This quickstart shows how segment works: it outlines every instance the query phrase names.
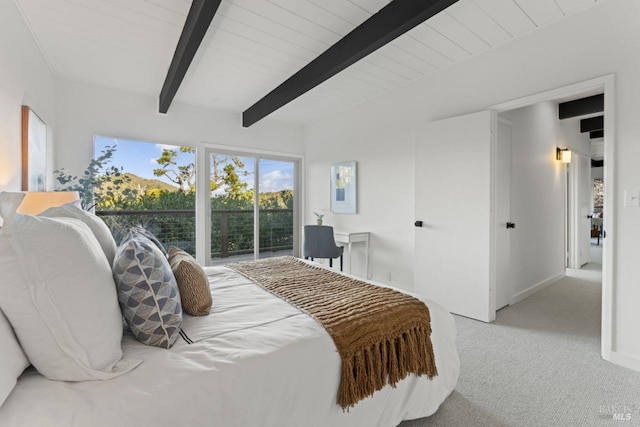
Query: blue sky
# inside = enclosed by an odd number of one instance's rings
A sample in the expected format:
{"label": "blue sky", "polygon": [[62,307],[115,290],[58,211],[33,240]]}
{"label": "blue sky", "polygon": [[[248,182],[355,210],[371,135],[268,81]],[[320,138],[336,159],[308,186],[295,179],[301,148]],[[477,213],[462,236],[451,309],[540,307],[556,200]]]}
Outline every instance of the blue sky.
{"label": "blue sky", "polygon": [[[125,172],[129,172],[144,178],[157,179],[172,184],[167,178],[159,178],[153,175],[153,170],[159,167],[156,161],[161,155],[164,148],[175,149],[178,153],[177,161],[179,165],[195,162],[195,153],[180,153],[179,146],[166,145],[140,141],[102,137],[95,137],[95,155],[99,155],[106,146],[116,145],[117,149],[114,153],[111,165],[118,167],[123,167]],[[279,191],[285,189],[293,189],[293,180],[294,174],[293,163],[273,160],[260,160],[260,191],[265,192]],[[243,158],[245,169],[252,174],[242,179],[249,183],[249,188],[253,188],[253,159]]]}

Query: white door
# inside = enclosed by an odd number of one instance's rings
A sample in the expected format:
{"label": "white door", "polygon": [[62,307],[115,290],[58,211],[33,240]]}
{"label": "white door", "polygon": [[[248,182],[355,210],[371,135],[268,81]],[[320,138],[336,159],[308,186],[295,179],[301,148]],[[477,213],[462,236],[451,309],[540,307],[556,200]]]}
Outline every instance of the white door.
{"label": "white door", "polygon": [[569,257],[569,268],[577,269],[591,261],[590,254],[590,233],[591,221],[589,217],[591,210],[591,195],[593,190],[590,176],[590,158],[573,151],[571,163],[569,165],[569,228],[570,232]]}
{"label": "white door", "polygon": [[512,295],[511,287],[510,254],[511,233],[516,231],[514,222],[512,222],[510,205],[511,197],[511,147],[512,127],[510,122],[498,116],[495,158],[495,267],[496,298],[495,309],[499,309],[510,304]]}
{"label": "white door", "polygon": [[477,113],[428,123],[417,129],[415,148],[415,237],[414,290],[457,314],[484,321],[495,320],[494,296],[490,284],[492,276],[490,267],[493,236],[492,189],[491,177],[494,112],[485,111]]}
{"label": "white door", "polygon": [[593,188],[591,182],[591,163],[590,158],[582,155],[577,155],[576,157],[579,162],[578,180],[579,184],[579,222],[580,226],[579,235],[580,260],[579,262],[580,266],[584,265],[591,262],[590,251],[590,233],[591,223],[590,219],[591,213],[591,201]]}

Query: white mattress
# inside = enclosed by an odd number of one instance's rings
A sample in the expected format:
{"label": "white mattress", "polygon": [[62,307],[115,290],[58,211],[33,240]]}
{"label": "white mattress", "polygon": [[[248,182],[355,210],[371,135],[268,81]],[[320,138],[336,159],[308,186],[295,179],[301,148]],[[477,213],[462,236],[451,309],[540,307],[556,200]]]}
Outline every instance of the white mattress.
{"label": "white mattress", "polygon": [[318,323],[292,306],[272,295],[233,271],[223,267],[205,268],[210,278],[213,298],[212,314],[200,318],[185,316],[183,328],[195,343],[189,344],[181,337],[171,350],[144,346],[126,332],[123,341],[124,357],[145,360],[140,366],[128,374],[109,381],[69,383],[46,380],[32,368],[25,371],[12,393],[0,409],[0,426],[58,426],[71,427],[106,426],[310,426],[395,426],[403,420],[424,417],[433,413],[456,386],[459,372],[459,360],[455,345],[455,327],[453,317],[439,305],[426,301],[432,317],[432,338],[439,375],[432,380],[412,375],[399,383],[395,389],[388,386],[344,413],[336,402],[341,362],[332,340]]}

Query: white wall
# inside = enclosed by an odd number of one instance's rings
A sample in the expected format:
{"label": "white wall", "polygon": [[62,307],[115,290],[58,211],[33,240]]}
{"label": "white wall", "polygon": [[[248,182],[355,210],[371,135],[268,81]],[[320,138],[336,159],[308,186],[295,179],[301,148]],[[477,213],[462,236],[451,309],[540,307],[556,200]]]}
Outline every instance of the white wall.
{"label": "white wall", "polygon": [[580,133],[580,118],[557,120],[557,107],[553,106],[556,112],[552,126],[557,127],[559,126],[558,135],[557,146],[562,148],[567,147],[571,149],[571,151],[580,153],[587,157],[591,158],[591,144],[589,136],[589,133]]}
{"label": "white wall", "polygon": [[53,135],[56,124],[54,110],[54,93],[55,81],[48,65],[19,11],[13,1],[0,1],[0,190],[16,191],[21,189],[21,105],[28,105],[47,125],[48,135],[47,139],[48,157],[48,165],[52,166],[53,152]]}
{"label": "white wall", "polygon": [[604,178],[604,168],[602,167],[593,167],[595,168],[591,168],[591,176],[592,180],[597,178],[602,179]]}
{"label": "white wall", "polygon": [[[315,223],[312,211],[326,210],[325,224],[341,229],[372,232],[370,247],[371,257],[370,272],[372,279],[384,282],[390,281],[406,288],[413,287],[414,178],[413,145],[413,133],[409,129],[399,133],[396,129],[372,128],[370,134],[367,128],[359,129],[338,123],[336,127],[324,129],[320,128],[310,134],[306,145],[307,175],[306,197],[307,201],[307,215],[305,223]],[[329,170],[331,163],[356,159],[358,163],[358,214],[353,215],[330,213]],[[364,276],[364,251],[360,244],[353,247],[352,272]]]}
{"label": "white wall", "polygon": [[392,282],[400,285],[412,283],[413,253],[413,176],[412,157],[413,131],[419,123],[481,110],[500,103],[612,73],[616,73],[616,142],[616,187],[613,201],[617,226],[615,236],[608,232],[616,251],[614,266],[614,350],[626,360],[625,364],[640,369],[640,336],[636,331],[640,318],[637,302],[640,298],[640,276],[635,269],[640,248],[640,208],[623,208],[621,194],[626,189],[640,189],[640,169],[636,166],[640,153],[640,105],[637,101],[640,93],[640,27],[637,23],[640,16],[640,1],[606,0],[589,9],[564,19],[560,25],[554,24],[461,63],[309,127],[306,139],[308,172],[307,183],[307,212],[328,205],[328,166],[331,162],[350,159],[358,160],[362,173],[360,184],[360,213],[355,216],[332,216],[327,222],[348,227],[370,229],[375,235],[372,252],[374,278],[380,278],[380,271],[392,271]]}
{"label": "white wall", "polygon": [[604,155],[604,141],[603,137],[598,139],[591,142],[591,157],[594,159],[599,159],[597,160],[603,159]]}
{"label": "white wall", "polygon": [[74,173],[80,173],[85,169],[93,155],[93,136],[98,135],[161,143],[200,146],[208,144],[226,145],[236,149],[248,148],[285,153],[302,154],[304,150],[302,127],[265,120],[247,129],[241,127],[241,115],[175,102],[167,115],[158,114],[157,98],[103,87],[59,79],[56,86],[56,109],[58,125],[55,168],[65,168]]}

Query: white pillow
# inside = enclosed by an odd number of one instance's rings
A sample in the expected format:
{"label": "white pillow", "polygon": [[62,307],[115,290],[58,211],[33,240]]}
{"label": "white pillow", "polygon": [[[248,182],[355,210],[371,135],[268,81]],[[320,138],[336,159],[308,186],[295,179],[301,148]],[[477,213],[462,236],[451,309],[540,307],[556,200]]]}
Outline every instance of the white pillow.
{"label": "white pillow", "polygon": [[17,209],[23,201],[25,194],[20,192],[4,192],[0,192],[0,216],[3,220],[3,225],[0,229],[0,235],[4,234],[8,235],[14,218],[16,214]]}
{"label": "white pillow", "polygon": [[85,223],[89,227],[100,244],[110,265],[112,265],[117,247],[116,243],[109,229],[101,218],[80,208],[74,202],[57,207],[51,207],[38,215],[51,218],[60,217],[75,218]]}
{"label": "white pillow", "polygon": [[0,310],[0,403],[0,407],[6,399],[16,384],[17,379],[29,364],[29,363],[8,321]]}
{"label": "white pillow", "polygon": [[[25,355],[17,339],[11,326],[0,309],[0,407],[16,385],[17,379],[29,364],[28,360]],[[3,225],[0,229],[0,245],[9,239],[10,229],[17,210],[25,196],[24,193],[18,193],[0,192],[0,215],[3,219]],[[2,277],[4,282],[4,269],[0,268],[2,272]],[[4,286],[3,282],[0,286]]]}
{"label": "white pillow", "polygon": [[0,268],[4,282],[0,288],[0,307],[8,318],[30,361],[42,375],[53,380],[76,381],[110,379],[129,371],[141,362],[130,360],[121,362],[122,317],[118,304],[115,286],[109,265],[98,242],[87,225],[75,219],[36,217],[16,214],[9,235],[0,238]]}

